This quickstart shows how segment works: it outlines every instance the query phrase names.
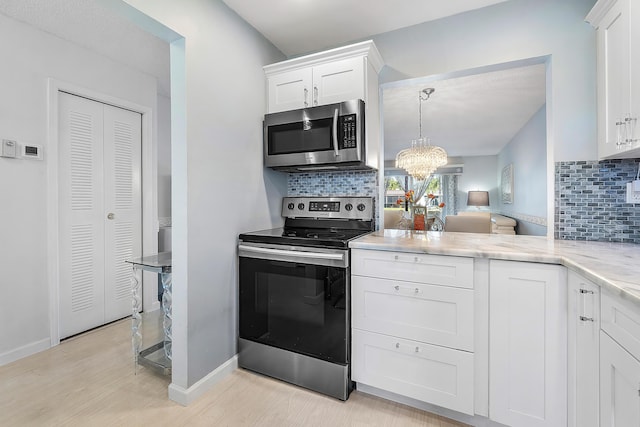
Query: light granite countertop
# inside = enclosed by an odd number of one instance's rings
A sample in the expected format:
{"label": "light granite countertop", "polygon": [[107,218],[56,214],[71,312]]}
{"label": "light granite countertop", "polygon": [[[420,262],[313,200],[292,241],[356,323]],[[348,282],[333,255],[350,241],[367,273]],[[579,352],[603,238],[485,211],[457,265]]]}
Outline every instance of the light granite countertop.
{"label": "light granite countertop", "polygon": [[563,265],[595,283],[637,304],[640,310],[640,245],[617,243],[557,240],[536,236],[510,235],[420,231],[388,229],[375,232],[349,242],[350,248],[457,256],[543,263]]}

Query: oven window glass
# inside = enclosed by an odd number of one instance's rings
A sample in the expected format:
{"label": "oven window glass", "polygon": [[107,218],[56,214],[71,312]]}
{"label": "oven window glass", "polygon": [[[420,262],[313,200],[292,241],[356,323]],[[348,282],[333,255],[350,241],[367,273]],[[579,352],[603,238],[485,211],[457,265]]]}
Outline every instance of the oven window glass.
{"label": "oven window glass", "polygon": [[298,122],[287,124],[269,126],[268,131],[268,154],[271,155],[312,152],[325,151],[329,151],[333,150],[332,124],[334,118],[326,118],[324,119],[312,120],[305,122]]}
{"label": "oven window glass", "polygon": [[241,338],[288,350],[335,363],[347,363],[348,331],[348,318],[347,269],[241,257],[239,276],[239,333]]}

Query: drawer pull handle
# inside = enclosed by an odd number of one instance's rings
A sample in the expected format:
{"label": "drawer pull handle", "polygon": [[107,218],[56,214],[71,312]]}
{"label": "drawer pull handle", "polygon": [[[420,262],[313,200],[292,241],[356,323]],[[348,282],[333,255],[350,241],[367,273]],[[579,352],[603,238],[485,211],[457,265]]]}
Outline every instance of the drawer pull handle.
{"label": "drawer pull handle", "polygon": [[415,352],[418,353],[419,353],[420,349],[419,347],[415,347]]}
{"label": "drawer pull handle", "polygon": [[584,289],[580,289],[580,293],[583,294],[594,294],[594,291]]}
{"label": "drawer pull handle", "polygon": [[592,318],[584,316],[580,316],[579,319],[582,321],[588,321],[592,322],[595,320]]}
{"label": "drawer pull handle", "polygon": [[419,262],[419,258],[417,257],[415,257],[414,260],[415,262]]}
{"label": "drawer pull handle", "polygon": [[395,260],[398,260],[399,258],[398,254],[397,256],[396,254],[394,257]]}
{"label": "drawer pull handle", "polygon": [[401,292],[399,291],[404,290],[404,292],[411,293],[415,294],[416,295],[420,294],[421,292],[420,288],[413,288],[413,291],[412,289],[408,287],[402,288],[398,285],[396,285],[392,288],[397,292]]}

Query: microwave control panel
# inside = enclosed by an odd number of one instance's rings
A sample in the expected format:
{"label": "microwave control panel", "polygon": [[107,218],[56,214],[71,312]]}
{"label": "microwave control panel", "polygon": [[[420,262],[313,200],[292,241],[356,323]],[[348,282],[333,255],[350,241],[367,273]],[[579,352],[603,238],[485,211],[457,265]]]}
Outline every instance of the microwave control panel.
{"label": "microwave control panel", "polygon": [[340,124],[341,134],[339,138],[339,149],[356,148],[357,125],[356,114],[351,114],[349,115],[345,115],[340,117]]}

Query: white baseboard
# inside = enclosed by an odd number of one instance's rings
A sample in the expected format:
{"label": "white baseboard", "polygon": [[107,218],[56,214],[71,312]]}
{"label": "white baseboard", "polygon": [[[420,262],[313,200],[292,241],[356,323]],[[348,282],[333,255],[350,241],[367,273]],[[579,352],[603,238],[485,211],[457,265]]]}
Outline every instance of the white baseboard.
{"label": "white baseboard", "polygon": [[10,351],[0,354],[0,366],[2,366],[20,359],[34,354],[48,349],[51,347],[51,340],[48,338],[42,340],[34,342]]}
{"label": "white baseboard", "polygon": [[214,386],[227,376],[237,369],[238,365],[238,360],[237,355],[235,355],[225,362],[216,369],[200,380],[188,388],[186,389],[173,383],[169,385],[169,398],[174,401],[184,406],[187,406]]}
{"label": "white baseboard", "polygon": [[472,416],[444,408],[387,391],[363,384],[357,382],[356,389],[359,391],[399,403],[432,413],[467,424],[478,427],[505,427],[504,425],[495,422],[483,416],[477,415]]}

